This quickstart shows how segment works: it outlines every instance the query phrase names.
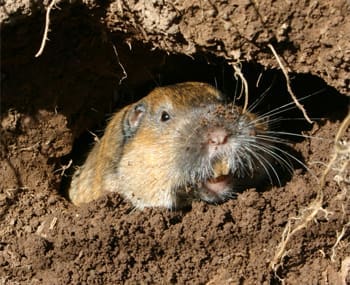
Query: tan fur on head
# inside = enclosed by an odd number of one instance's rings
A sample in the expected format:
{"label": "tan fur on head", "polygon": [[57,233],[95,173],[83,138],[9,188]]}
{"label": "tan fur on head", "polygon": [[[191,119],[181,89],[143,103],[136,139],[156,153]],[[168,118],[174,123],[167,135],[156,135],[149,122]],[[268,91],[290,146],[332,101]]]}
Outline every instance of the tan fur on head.
{"label": "tan fur on head", "polygon": [[130,200],[138,207],[142,208],[146,206],[157,206],[172,207],[170,201],[174,198],[170,190],[172,185],[170,165],[165,165],[162,161],[167,161],[172,157],[171,137],[167,137],[166,131],[159,127],[159,122],[145,119],[141,124],[135,135],[124,145],[125,140],[122,127],[128,112],[140,103],[144,103],[151,114],[155,114],[162,106],[171,107],[174,111],[187,110],[192,106],[216,102],[221,99],[221,94],[208,84],[195,82],[188,82],[171,86],[156,88],[147,96],[135,104],[126,107],[115,114],[109,123],[101,140],[93,148],[83,166],[74,174],[69,192],[69,197],[73,203],[77,205],[89,202],[97,198],[107,191],[119,192]]}
{"label": "tan fur on head", "polygon": [[[93,148],[83,166],[74,174],[69,192],[69,196],[72,202],[77,205],[91,201],[99,197],[106,192],[118,192],[133,203],[136,208],[153,207],[180,207],[191,202],[195,197],[210,202],[217,202],[222,201],[231,195],[233,172],[249,172],[250,162],[247,164],[238,156],[246,138],[252,139],[260,129],[249,122],[257,117],[248,113],[242,114],[240,108],[236,106],[223,104],[223,95],[213,87],[204,83],[188,82],[154,89],[150,94],[139,101],[124,108],[115,114],[109,123],[101,140]],[[224,136],[223,142],[216,142],[216,136]]]}

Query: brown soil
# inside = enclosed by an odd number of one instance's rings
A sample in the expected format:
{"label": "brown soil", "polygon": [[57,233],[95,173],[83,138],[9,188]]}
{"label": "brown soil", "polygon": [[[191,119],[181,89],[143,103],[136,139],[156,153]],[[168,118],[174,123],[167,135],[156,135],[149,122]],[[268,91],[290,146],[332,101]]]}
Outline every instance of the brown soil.
{"label": "brown soil", "polygon": [[[350,32],[350,7],[348,1],[233,1],[142,1],[60,1],[59,8],[52,11],[49,38],[42,55],[35,58],[43,34],[45,8],[49,1],[41,5],[33,1],[0,1],[1,39],[0,193],[0,284],[117,284],[121,283],[238,284],[280,284],[284,280],[285,284],[350,284],[350,236],[349,151],[350,129],[342,133],[342,148],[326,178],[325,186],[320,188],[320,179],[334,153],[334,138],[349,110]],[[261,190],[249,189],[222,205],[209,205],[198,201],[185,211],[170,211],[162,209],[134,210],[130,204],[117,195],[111,195],[79,208],[72,205],[64,196],[73,167],[83,160],[94,139],[89,130],[100,136],[106,120],[114,110],[145,95],[154,86],[189,80],[199,80],[215,84],[226,93],[234,94],[236,84],[232,64],[240,60],[242,72],[248,80],[251,102],[270,86],[265,102],[259,104],[257,111],[261,112],[291,102],[283,76],[278,70],[279,66],[269,47],[271,43],[290,70],[292,87],[298,98],[315,93],[311,98],[302,102],[311,118],[323,118],[311,126],[301,120],[302,115],[296,108],[282,113],[278,128],[282,131],[311,136],[292,140],[292,147],[289,151],[304,161],[310,171],[297,167],[292,177],[285,177],[282,187],[277,185]],[[285,249],[279,254],[280,245],[289,224],[292,229],[300,228],[287,239]],[[321,188],[323,193],[322,209],[313,207]]]}

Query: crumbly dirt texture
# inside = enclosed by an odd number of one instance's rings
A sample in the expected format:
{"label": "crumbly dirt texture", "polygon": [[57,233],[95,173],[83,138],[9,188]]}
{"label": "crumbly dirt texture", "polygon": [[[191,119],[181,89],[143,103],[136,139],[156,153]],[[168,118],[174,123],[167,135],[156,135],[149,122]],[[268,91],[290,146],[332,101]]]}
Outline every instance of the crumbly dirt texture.
{"label": "crumbly dirt texture", "polygon": [[[350,284],[350,258],[349,127],[339,131],[349,111],[350,77],[350,4],[347,0],[323,1],[132,1],[56,1],[50,14],[49,38],[41,55],[36,58],[45,28],[45,13],[52,1],[0,1],[1,42],[0,153],[0,284],[283,284]],[[133,206],[115,193],[78,208],[65,199],[70,176],[75,166],[83,161],[94,140],[103,133],[104,124],[115,110],[146,95],[154,86],[190,80],[198,80],[216,84],[223,92],[234,93],[235,71],[232,66],[240,68],[249,86],[250,104],[271,85],[264,102],[256,107],[259,112],[291,102],[280,66],[270,47],[277,52],[285,69],[289,71],[292,89],[300,99],[313,92],[318,93],[302,103],[312,118],[323,118],[311,125],[298,120],[291,120],[290,116],[301,118],[302,114],[295,109],[281,116],[280,131],[304,134],[306,138],[292,139],[291,150],[310,170],[299,167],[282,184],[262,189],[247,189],[231,200],[220,205],[213,205],[197,202],[183,212],[160,209],[133,210]],[[323,187],[320,181],[330,161],[334,162],[327,173]]]}

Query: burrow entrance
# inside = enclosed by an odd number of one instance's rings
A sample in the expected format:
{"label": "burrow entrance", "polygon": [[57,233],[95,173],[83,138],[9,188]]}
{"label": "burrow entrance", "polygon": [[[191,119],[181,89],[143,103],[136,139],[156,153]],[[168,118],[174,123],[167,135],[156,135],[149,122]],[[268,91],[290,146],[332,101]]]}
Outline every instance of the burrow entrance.
{"label": "burrow entrance", "polygon": [[[61,13],[55,13],[52,22],[50,39],[42,56],[36,60],[34,55],[40,41],[42,22],[32,21],[29,25],[23,26],[18,25],[6,30],[4,35],[7,39],[2,50],[4,60],[2,72],[3,81],[2,114],[6,114],[10,110],[15,110],[24,116],[36,116],[42,110],[63,114],[67,121],[67,126],[57,126],[63,128],[68,127],[73,138],[61,143],[67,145],[64,152],[59,148],[56,153],[50,153],[50,163],[59,168],[73,158],[73,165],[82,163],[94,140],[94,135],[101,136],[107,120],[118,109],[139,99],[155,87],[187,81],[198,81],[210,83],[224,93],[238,104],[242,104],[243,96],[239,97],[242,87],[242,82],[236,74],[231,63],[207,53],[199,52],[193,56],[183,55],[172,55],[159,50],[151,50],[150,46],[139,42],[127,43],[123,42],[123,35],[110,35],[102,25],[86,13],[81,13],[81,7],[76,7]],[[291,102],[282,72],[275,70],[267,70],[255,63],[239,63],[241,70],[248,83],[250,105],[262,95],[266,98],[261,101],[256,109],[258,114],[290,104],[287,111],[281,113],[278,128],[283,131],[299,134],[303,131],[310,130],[311,126],[304,121],[301,113]],[[291,74],[292,87],[311,117],[320,122],[324,119],[336,120],[345,117],[346,111],[347,99],[316,77],[308,74]],[[66,189],[68,180],[64,179],[60,189]],[[69,151],[74,143],[73,153]],[[291,136],[291,140],[301,140]],[[21,37],[22,43],[17,42]]]}

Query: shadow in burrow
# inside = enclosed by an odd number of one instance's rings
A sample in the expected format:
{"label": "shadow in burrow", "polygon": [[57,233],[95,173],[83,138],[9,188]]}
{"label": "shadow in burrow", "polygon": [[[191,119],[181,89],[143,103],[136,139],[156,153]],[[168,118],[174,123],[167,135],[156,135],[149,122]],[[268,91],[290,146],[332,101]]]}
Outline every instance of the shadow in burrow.
{"label": "shadow in burrow", "polygon": [[[17,25],[3,30],[2,35],[5,39],[2,51],[1,85],[2,101],[1,110],[2,114],[13,108],[36,119],[37,111],[43,109],[65,115],[74,138],[74,147],[72,152],[66,156],[50,161],[59,167],[67,164],[71,158],[76,165],[82,163],[93,143],[93,133],[101,136],[107,120],[114,111],[145,96],[153,87],[187,81],[200,81],[210,83],[225,93],[230,100],[235,100],[237,104],[243,105],[243,97],[236,99],[243,85],[234,75],[234,70],[225,60],[206,53],[199,53],[191,57],[184,55],[170,55],[158,50],[151,50],[151,46],[136,41],[132,43],[132,49],[124,43],[122,34],[109,35],[96,17],[92,17],[88,10],[79,4],[52,14],[50,38],[41,57],[34,58],[42,37],[43,20],[32,19],[26,21],[26,25]],[[249,88],[249,105],[253,105],[262,95],[266,94],[254,111],[261,115],[290,104],[291,109],[277,114],[281,119],[273,126],[274,130],[298,134],[311,129],[311,125],[304,120],[301,113],[292,103],[286,88],[286,83],[282,73],[276,70],[264,70],[260,65],[253,63],[242,63],[242,71],[247,80]],[[345,117],[349,103],[348,98],[327,85],[321,78],[307,74],[291,74],[292,88],[312,118],[325,118],[319,122],[340,120]],[[283,184],[290,179],[290,173],[278,169],[280,181],[273,180],[272,184]],[[67,172],[61,183],[61,192],[64,193],[68,187],[71,173]],[[302,161],[302,157],[289,146],[281,146],[289,153]],[[287,136],[280,136],[292,143],[303,140],[303,137]],[[293,167],[299,168],[298,163],[293,163]],[[256,188],[257,185],[248,185]]]}
{"label": "shadow in burrow", "polygon": [[[307,170],[303,167],[305,162],[301,154],[293,148],[293,144],[305,140],[301,133],[312,129],[312,125],[307,122],[292,100],[286,86],[284,75],[279,70],[264,70],[262,66],[251,64],[242,64],[242,71],[248,81],[249,89],[249,106],[256,105],[253,111],[263,116],[267,113],[274,122],[271,126],[271,130],[282,133],[276,135],[276,157],[282,158],[284,162],[281,163],[281,159],[271,159],[271,165],[265,165],[265,175],[256,179],[237,179],[236,186],[237,193],[249,188],[255,188],[260,192],[272,186],[282,186],[292,178],[294,172],[289,168]],[[152,69],[145,68],[152,79],[133,89],[134,97],[127,103],[132,103],[144,96],[155,87],[188,81],[198,81],[210,83],[227,95],[227,102],[235,101],[239,105],[243,105],[243,96],[238,99],[242,86],[242,82],[234,76],[234,70],[225,60],[206,54],[198,54],[191,58],[184,55],[163,56],[162,64]],[[342,120],[347,114],[348,98],[340,94],[318,77],[307,74],[291,74],[292,89],[312,119],[322,125],[328,120],[333,121]],[[73,154],[78,164],[82,164],[93,144],[94,136],[87,132],[76,141]],[[107,120],[104,120],[93,133],[101,137]],[[69,176],[62,185],[62,192],[67,193],[70,181]],[[81,145],[89,146],[82,150]],[[106,114],[107,119],[113,114]],[[146,57],[148,50],[144,50]],[[127,78],[125,84],[129,84]]]}

